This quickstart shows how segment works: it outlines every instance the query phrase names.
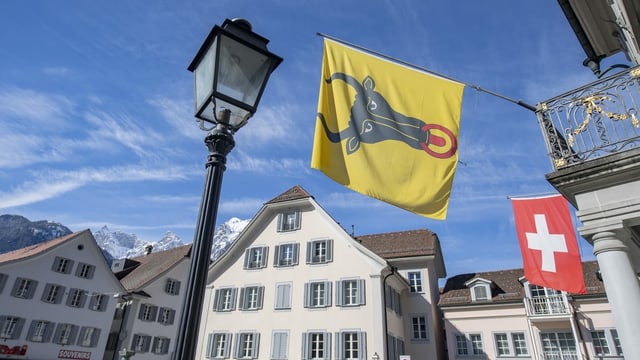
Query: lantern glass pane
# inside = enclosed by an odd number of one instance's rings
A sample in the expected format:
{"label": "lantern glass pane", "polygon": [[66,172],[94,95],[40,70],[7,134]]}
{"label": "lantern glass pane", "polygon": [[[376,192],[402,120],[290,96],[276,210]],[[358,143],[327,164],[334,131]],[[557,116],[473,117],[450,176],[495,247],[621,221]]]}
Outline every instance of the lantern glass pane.
{"label": "lantern glass pane", "polygon": [[255,109],[257,100],[260,94],[264,83],[268,78],[272,65],[268,56],[226,36],[220,37],[219,71],[216,88],[217,92],[225,95],[246,105],[251,109]]}
{"label": "lantern glass pane", "polygon": [[211,44],[206,53],[198,64],[194,72],[195,90],[195,105],[196,113],[209,101],[213,91],[213,88],[215,65],[216,50],[217,38]]}

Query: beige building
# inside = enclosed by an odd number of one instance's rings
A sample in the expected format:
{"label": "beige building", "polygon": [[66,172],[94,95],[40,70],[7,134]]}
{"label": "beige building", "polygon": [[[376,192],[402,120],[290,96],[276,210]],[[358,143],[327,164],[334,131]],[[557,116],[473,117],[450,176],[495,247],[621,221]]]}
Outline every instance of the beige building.
{"label": "beige building", "polygon": [[0,255],[0,359],[90,359],[99,360],[103,357],[116,305],[113,295],[126,292],[112,272],[89,229],[52,240],[6,253]]}
{"label": "beige building", "polygon": [[196,359],[244,358],[259,359],[397,359],[403,354],[412,359],[438,359],[443,354],[440,316],[437,308],[438,280],[446,275],[438,238],[429,230],[422,230],[353,237],[344,229],[300,186],[296,186],[264,204],[227,252],[210,268],[199,335]]}
{"label": "beige building", "polygon": [[439,305],[443,315],[449,359],[552,359],[556,360],[601,359],[623,359],[623,352],[596,261],[582,263],[583,267],[587,294],[581,295],[569,294],[531,284],[524,278],[522,269],[487,272],[459,275],[448,279],[440,297]]}

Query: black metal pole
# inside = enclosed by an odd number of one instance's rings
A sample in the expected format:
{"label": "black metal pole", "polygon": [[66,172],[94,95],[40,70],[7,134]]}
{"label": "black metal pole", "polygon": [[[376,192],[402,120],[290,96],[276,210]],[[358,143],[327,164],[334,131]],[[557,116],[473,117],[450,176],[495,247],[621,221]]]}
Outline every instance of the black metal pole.
{"label": "black metal pole", "polygon": [[223,175],[226,165],[226,157],[235,144],[232,134],[226,125],[218,123],[214,129],[208,133],[205,139],[205,143],[209,150],[205,183],[196,230],[190,256],[190,267],[181,316],[172,360],[184,360],[195,359],[195,354],[208,270],[210,262],[210,255]]}

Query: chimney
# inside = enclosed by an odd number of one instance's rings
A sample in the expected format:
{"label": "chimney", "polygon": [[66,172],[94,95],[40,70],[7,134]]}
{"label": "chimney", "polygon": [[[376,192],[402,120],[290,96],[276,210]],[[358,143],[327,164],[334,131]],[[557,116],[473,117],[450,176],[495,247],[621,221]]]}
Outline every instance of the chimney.
{"label": "chimney", "polygon": [[151,244],[147,244],[145,247],[145,255],[149,255],[151,253],[153,249],[153,245]]}

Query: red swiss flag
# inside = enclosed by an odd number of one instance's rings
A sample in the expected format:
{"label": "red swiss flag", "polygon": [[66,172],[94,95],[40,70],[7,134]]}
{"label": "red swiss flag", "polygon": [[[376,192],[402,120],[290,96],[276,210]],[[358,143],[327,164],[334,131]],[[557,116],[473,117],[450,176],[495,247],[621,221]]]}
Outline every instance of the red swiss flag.
{"label": "red swiss flag", "polygon": [[586,293],[582,268],[581,258],[567,201],[560,195],[554,195],[545,197],[512,199],[512,203],[514,210],[516,227],[523,260],[525,276],[530,283],[537,285],[573,293]]}

